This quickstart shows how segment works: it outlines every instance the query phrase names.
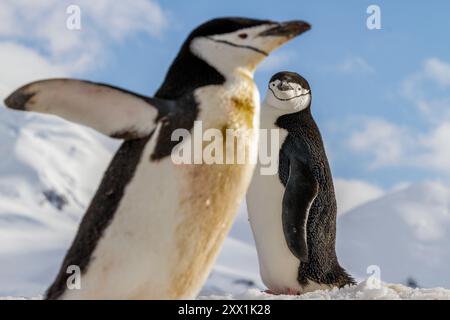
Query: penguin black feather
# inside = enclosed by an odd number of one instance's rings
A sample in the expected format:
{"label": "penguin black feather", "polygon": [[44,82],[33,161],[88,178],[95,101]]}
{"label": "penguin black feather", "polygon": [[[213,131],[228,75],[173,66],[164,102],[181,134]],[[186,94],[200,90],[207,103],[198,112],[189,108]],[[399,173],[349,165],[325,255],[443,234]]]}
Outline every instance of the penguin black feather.
{"label": "penguin black feather", "polygon": [[301,262],[299,269],[298,281],[305,286],[308,279],[320,283],[336,285],[340,287],[356,283],[339,264],[335,251],[337,205],[331,172],[320,132],[312,116],[310,107],[299,112],[278,117],[276,123],[278,127],[286,129],[289,133],[280,151],[279,178],[285,186],[289,175],[288,158],[290,154],[298,154],[306,160],[313,175],[319,186],[319,190],[313,202],[309,211],[307,226],[307,238],[309,258],[307,262]]}

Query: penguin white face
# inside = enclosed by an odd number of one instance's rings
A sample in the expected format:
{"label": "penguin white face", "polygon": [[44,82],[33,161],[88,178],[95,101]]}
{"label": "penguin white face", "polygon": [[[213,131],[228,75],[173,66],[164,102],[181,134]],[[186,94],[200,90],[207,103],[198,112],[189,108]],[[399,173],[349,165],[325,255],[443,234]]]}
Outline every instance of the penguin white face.
{"label": "penguin white face", "polygon": [[269,83],[264,103],[270,106],[280,110],[284,113],[291,113],[298,112],[305,109],[310,106],[311,100],[311,92],[310,87],[307,81],[297,73],[289,72],[279,72],[272,77]]}
{"label": "penguin white face", "polygon": [[224,18],[210,21],[196,29],[191,35],[190,49],[192,53],[202,59],[225,75],[232,73],[237,69],[246,69],[252,73],[259,62],[260,62],[272,51],[293,38],[310,29],[310,25],[301,21],[294,21],[283,23],[278,23],[270,21],[245,19],[241,18]]}

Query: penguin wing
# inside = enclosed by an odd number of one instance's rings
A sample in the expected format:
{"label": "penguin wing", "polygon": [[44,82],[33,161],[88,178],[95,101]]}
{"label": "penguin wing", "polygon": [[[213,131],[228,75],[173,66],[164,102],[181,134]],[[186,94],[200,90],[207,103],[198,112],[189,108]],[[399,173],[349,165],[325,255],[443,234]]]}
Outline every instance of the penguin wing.
{"label": "penguin wing", "polygon": [[290,250],[301,262],[308,262],[307,227],[307,222],[310,208],[319,191],[319,185],[307,164],[301,160],[297,159],[290,159],[289,170],[289,177],[287,181],[282,204],[282,220],[283,230],[287,244]]}
{"label": "penguin wing", "polygon": [[157,117],[167,114],[175,106],[176,102],[147,97],[122,89],[99,83],[73,79],[50,79],[30,83],[18,89],[9,96],[5,101],[6,106],[12,109],[24,111],[30,111],[50,114],[58,116],[70,121],[92,128],[106,135],[117,138],[128,139],[142,138],[150,134],[156,126]]}

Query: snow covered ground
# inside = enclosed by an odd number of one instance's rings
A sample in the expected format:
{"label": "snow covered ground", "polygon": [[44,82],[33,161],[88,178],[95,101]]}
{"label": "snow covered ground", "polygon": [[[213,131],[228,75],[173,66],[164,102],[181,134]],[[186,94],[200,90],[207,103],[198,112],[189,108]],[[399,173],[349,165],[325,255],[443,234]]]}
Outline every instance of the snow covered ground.
{"label": "snow covered ground", "polygon": [[274,300],[278,299],[287,300],[450,300],[450,290],[441,288],[425,289],[412,288],[398,284],[389,284],[383,283],[376,287],[368,286],[368,281],[364,281],[356,286],[347,287],[340,289],[335,288],[331,290],[320,290],[304,294],[299,296],[285,295],[274,295],[268,294],[256,289],[251,289],[241,294],[234,294],[200,296],[199,299],[206,300],[223,300],[227,299],[232,300]]}
{"label": "snow covered ground", "polygon": [[[42,294],[55,275],[65,252],[73,237],[80,219],[113,152],[119,143],[101,136],[90,130],[64,122],[56,118],[10,112],[0,106],[0,210],[0,296],[25,297],[36,297]],[[450,262],[450,187],[434,181],[406,186],[387,195],[378,192],[365,203],[351,203],[353,208],[339,217],[337,246],[341,264],[363,282],[355,287],[338,290],[313,292],[299,297],[267,295],[261,292],[264,288],[259,276],[257,259],[252,237],[243,205],[211,275],[200,295],[203,299],[376,299],[450,299],[450,291],[443,289],[413,289],[405,286],[382,284],[379,289],[373,289],[364,279],[368,278],[367,267],[373,265],[370,270],[379,270],[382,281],[422,287],[450,287],[450,274],[447,269]]]}

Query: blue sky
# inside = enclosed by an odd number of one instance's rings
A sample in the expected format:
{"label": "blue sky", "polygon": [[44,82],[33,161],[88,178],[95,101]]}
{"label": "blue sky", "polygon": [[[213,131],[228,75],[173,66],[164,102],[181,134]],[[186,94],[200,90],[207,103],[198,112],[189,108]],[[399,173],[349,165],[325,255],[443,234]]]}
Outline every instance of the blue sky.
{"label": "blue sky", "polygon": [[[420,69],[426,59],[434,57],[450,62],[450,49],[445,32],[450,30],[448,15],[450,4],[443,1],[428,3],[401,1],[282,1],[230,1],[217,2],[198,0],[194,1],[168,1],[160,4],[169,11],[170,24],[161,39],[137,37],[121,44],[114,53],[114,67],[90,75],[104,81],[108,81],[144,92],[153,92],[160,82],[167,67],[187,33],[199,23],[217,16],[237,15],[278,20],[303,19],[313,24],[312,30],[279,50],[275,55],[280,57],[277,67],[257,72],[255,77],[262,93],[267,81],[273,73],[279,70],[292,70],[300,73],[308,79],[313,89],[313,112],[322,130],[332,160],[332,166],[336,175],[348,178],[364,179],[384,187],[389,187],[400,182],[440,177],[440,172],[400,165],[388,166],[374,169],[369,167],[370,155],[353,152],[345,147],[349,132],[358,122],[358,117],[376,117],[422,130],[427,127],[421,115],[401,93],[402,82]],[[367,7],[372,3],[381,7],[382,30],[370,30],[366,27]],[[365,61],[363,66],[355,61]]]}
{"label": "blue sky", "polygon": [[[128,11],[124,6],[110,10],[105,6],[108,17],[89,8],[91,2],[74,0],[69,3],[79,4],[83,14],[83,28],[77,36],[85,45],[69,47],[70,51],[56,48],[50,35],[46,38],[3,33],[0,24],[0,41],[12,41],[35,51],[50,63],[65,63],[64,74],[110,83],[146,94],[152,94],[159,86],[169,65],[189,31],[202,22],[218,16],[244,16],[276,20],[302,19],[312,23],[312,30],[278,50],[270,60],[256,72],[255,78],[263,96],[266,83],[273,73],[282,70],[297,71],[310,81],[313,94],[313,113],[321,129],[335,176],[346,179],[356,179],[388,189],[401,183],[425,180],[446,180],[450,174],[450,155],[445,149],[447,136],[450,142],[450,113],[446,111],[450,104],[450,47],[447,33],[450,29],[450,2],[436,0],[431,2],[350,0],[344,1],[229,1],[183,0],[157,1],[136,0],[128,3],[139,7],[139,11],[127,17],[137,23],[123,32],[123,25],[118,24],[118,30],[106,24],[121,21],[116,15],[126,15]],[[367,7],[376,3],[381,9],[382,30],[370,30],[366,27]],[[94,54],[95,60],[78,69],[68,71],[68,56],[89,55],[93,47],[100,47]],[[153,24],[153,33],[136,22],[140,19],[151,25],[147,14],[158,7],[161,21]],[[52,0],[44,0],[51,10]],[[90,32],[91,27],[96,29],[95,38]],[[149,2],[155,7],[147,7],[145,2]]]}

